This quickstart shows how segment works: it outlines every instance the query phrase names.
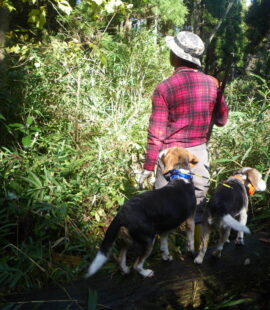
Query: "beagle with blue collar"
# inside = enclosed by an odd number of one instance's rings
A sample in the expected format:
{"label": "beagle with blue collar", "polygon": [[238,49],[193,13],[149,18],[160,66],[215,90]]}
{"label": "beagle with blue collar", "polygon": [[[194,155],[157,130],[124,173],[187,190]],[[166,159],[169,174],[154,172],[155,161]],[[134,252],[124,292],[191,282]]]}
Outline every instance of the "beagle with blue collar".
{"label": "beagle with blue collar", "polygon": [[[220,184],[214,192],[205,210],[202,226],[201,245],[200,251],[194,261],[197,264],[202,264],[207,248],[209,237],[211,232],[215,227],[220,231],[220,237],[217,246],[213,253],[213,255],[219,258],[223,249],[224,243],[228,241],[231,229],[238,231],[237,237],[235,243],[240,245],[244,245],[244,233],[250,233],[249,229],[246,225],[247,221],[248,201],[250,195],[252,195],[257,191],[264,191],[266,188],[266,184],[258,170],[249,167],[245,167],[236,172],[233,176],[229,177],[224,183]],[[239,222],[234,218],[239,216]]]}
{"label": "beagle with blue collar", "polygon": [[141,252],[134,264],[133,268],[143,277],[150,277],[154,275],[153,269],[144,269],[145,261],[151,253],[155,240],[157,234],[160,235],[160,246],[163,260],[172,260],[168,247],[168,234],[182,223],[186,221],[187,227],[188,250],[194,253],[194,217],[196,205],[196,201],[190,168],[198,163],[199,159],[185,149],[176,147],[167,150],[162,154],[162,158],[165,168],[163,172],[169,183],[162,188],[142,193],[133,197],[122,206],[108,228],[98,253],[89,267],[86,277],[89,277],[96,273],[105,263],[108,260],[109,254],[115,240],[120,238],[122,244],[118,261],[123,274],[128,274],[130,270],[126,263],[126,256],[129,245],[134,242],[140,245]]}

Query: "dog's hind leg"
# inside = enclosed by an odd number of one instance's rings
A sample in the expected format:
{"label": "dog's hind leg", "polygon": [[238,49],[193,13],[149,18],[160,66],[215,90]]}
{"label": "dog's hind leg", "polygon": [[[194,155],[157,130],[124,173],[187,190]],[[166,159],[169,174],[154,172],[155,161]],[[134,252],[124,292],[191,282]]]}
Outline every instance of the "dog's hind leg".
{"label": "dog's hind leg", "polygon": [[128,248],[129,247],[123,247],[122,249],[121,247],[120,254],[118,260],[120,268],[123,274],[128,274],[130,272],[130,268],[127,266],[126,261],[126,256]]}
{"label": "dog's hind leg", "polygon": [[[246,209],[243,209],[240,214],[239,217],[239,222],[244,225],[246,225],[247,221],[247,213]],[[237,237],[235,241],[235,244],[240,245],[244,245],[244,232],[238,232],[237,235]]]}
{"label": "dog's hind leg", "polygon": [[221,227],[220,232],[220,238],[218,244],[216,248],[213,252],[212,255],[218,258],[222,257],[221,256],[221,253],[223,249],[224,245],[228,239],[230,234],[230,230],[232,230],[228,227]]}
{"label": "dog's hind leg", "polygon": [[142,253],[137,259],[134,265],[134,269],[138,271],[140,275],[141,275],[146,278],[147,277],[151,277],[154,275],[154,271],[150,269],[144,269],[143,264],[144,266],[145,261],[150,255],[152,251],[155,240],[155,237],[154,239],[150,239],[146,240],[145,241],[143,245]]}
{"label": "dog's hind leg", "polygon": [[208,243],[211,231],[211,226],[210,228],[209,224],[203,224],[202,228],[201,241],[201,245],[200,250],[197,256],[194,261],[194,263],[198,264],[202,264],[206,251],[207,251]]}
{"label": "dog's hind leg", "polygon": [[191,217],[186,220],[187,238],[187,251],[193,254],[195,250],[194,247],[194,234],[195,226],[194,217]]}
{"label": "dog's hind leg", "polygon": [[118,258],[118,262],[122,273],[124,274],[128,274],[130,272],[130,268],[127,266],[126,261],[126,255],[129,248],[132,245],[133,241],[129,233],[129,231],[127,227],[122,226],[118,234],[118,243],[120,247],[120,253]]}
{"label": "dog's hind leg", "polygon": [[160,249],[162,253],[162,259],[165,261],[169,261],[173,260],[173,257],[170,255],[168,247],[168,238],[169,232],[166,232],[160,235]]}
{"label": "dog's hind leg", "polygon": [[227,237],[226,243],[230,243],[230,238],[229,240],[231,232],[231,228],[227,228],[229,229],[228,235],[228,239]]}

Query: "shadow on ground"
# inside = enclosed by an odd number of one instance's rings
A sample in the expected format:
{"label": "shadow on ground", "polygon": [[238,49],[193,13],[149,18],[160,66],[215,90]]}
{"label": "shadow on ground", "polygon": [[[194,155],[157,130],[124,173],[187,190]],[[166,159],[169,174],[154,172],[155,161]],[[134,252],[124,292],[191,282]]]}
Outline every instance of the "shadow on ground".
{"label": "shadow on ground", "polygon": [[23,310],[33,309],[48,310],[54,309],[58,310],[69,309],[75,310],[84,309],[148,310],[195,309],[215,309],[225,308],[236,309],[270,309],[270,300],[268,296],[270,285],[269,275],[270,271],[270,244],[264,241],[270,238],[269,234],[260,233],[246,238],[246,246],[235,246],[232,242],[226,246],[222,258],[218,260],[211,257],[209,251],[202,266],[194,265],[191,257],[186,257],[183,262],[177,257],[171,262],[159,262],[152,264],[155,274],[154,278],[144,279],[134,273],[124,277],[118,272],[112,275],[100,272],[88,280],[81,280],[67,284],[62,287],[57,287],[37,290],[21,295],[14,295],[6,297],[6,303],[14,303],[14,310],[19,304]]}

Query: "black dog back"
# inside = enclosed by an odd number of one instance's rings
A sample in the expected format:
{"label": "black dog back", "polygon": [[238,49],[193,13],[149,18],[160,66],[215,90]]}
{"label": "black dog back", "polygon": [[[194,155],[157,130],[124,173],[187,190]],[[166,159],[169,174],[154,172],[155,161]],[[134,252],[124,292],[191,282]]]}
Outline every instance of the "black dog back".
{"label": "black dog back", "polygon": [[247,200],[246,191],[243,185],[236,180],[230,180],[225,183],[225,185],[221,184],[215,191],[212,196],[208,204],[208,207],[212,216],[216,216],[221,217],[227,214],[234,216],[238,214],[245,204]]}
{"label": "black dog back", "polygon": [[128,229],[132,237],[136,240],[136,235],[140,231],[144,234],[146,233],[152,236],[157,233],[161,233],[175,228],[191,216],[193,216],[196,208],[196,200],[194,191],[194,187],[192,183],[186,183],[182,180],[172,180],[171,182],[162,188],[148,192],[143,193],[132,198],[122,207],[119,213],[121,220]]}

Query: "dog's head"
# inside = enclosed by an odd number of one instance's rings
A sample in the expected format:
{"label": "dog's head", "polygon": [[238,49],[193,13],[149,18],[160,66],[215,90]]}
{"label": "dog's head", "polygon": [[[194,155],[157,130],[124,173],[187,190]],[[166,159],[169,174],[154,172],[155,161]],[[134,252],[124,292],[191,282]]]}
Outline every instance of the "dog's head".
{"label": "dog's head", "polygon": [[199,159],[194,155],[187,150],[183,148],[178,147],[174,147],[165,150],[162,156],[163,164],[164,162],[164,167],[163,174],[167,173],[171,170],[181,168],[188,170],[198,163]]}
{"label": "dog's head", "polygon": [[255,191],[265,191],[266,189],[266,184],[264,180],[262,179],[262,175],[257,169],[248,167],[245,167],[239,170],[238,170],[236,174],[241,174],[244,178],[245,179],[250,182],[252,186],[253,186]]}

